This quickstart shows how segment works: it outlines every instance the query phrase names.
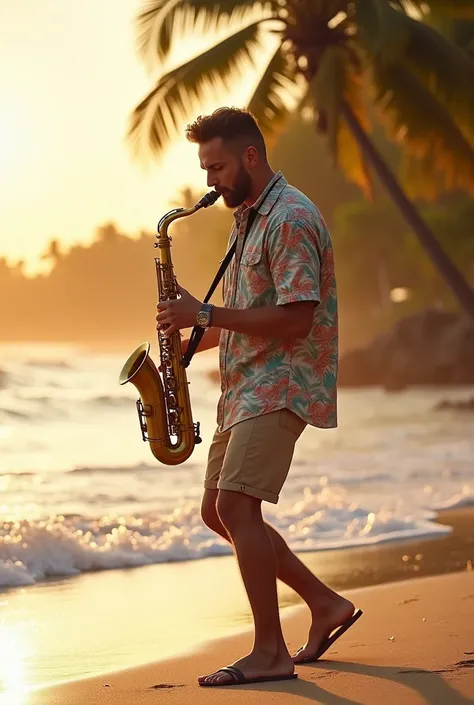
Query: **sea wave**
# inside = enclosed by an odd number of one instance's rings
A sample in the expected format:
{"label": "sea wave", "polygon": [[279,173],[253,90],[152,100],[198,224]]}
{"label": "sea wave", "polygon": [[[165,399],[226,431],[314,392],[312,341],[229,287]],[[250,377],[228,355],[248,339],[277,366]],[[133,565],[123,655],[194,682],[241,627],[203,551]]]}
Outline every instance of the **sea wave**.
{"label": "sea wave", "polygon": [[[68,474],[79,474],[94,475],[98,473],[113,474],[117,473],[121,475],[128,474],[147,473],[152,472],[157,473],[157,464],[150,464],[143,462],[134,465],[126,466],[79,466],[67,471]],[[160,475],[166,473],[171,473],[173,474],[192,471],[199,467],[196,463],[191,462],[188,460],[185,465],[179,467],[173,466],[160,465],[159,468]]]}
{"label": "sea wave", "polygon": [[73,369],[73,365],[69,362],[65,360],[59,359],[29,359],[24,361],[25,366],[32,367],[60,369]]}
{"label": "sea wave", "polygon": [[[166,514],[151,513],[123,516],[112,514],[94,518],[74,514],[53,516],[47,519],[4,522],[0,527],[0,586],[5,588],[21,585],[29,585],[53,577],[65,577],[91,571],[136,567],[155,563],[193,560],[232,553],[229,545],[202,523],[198,502],[191,501]],[[267,518],[284,535],[293,551],[317,551],[378,544],[389,541],[446,535],[451,531],[450,527],[436,523],[436,512],[428,508],[419,510],[411,516],[404,516],[393,511],[381,510],[376,512],[350,501],[343,495],[328,486],[317,493],[307,489],[301,500],[280,509],[273,508]],[[455,498],[444,506],[463,506],[474,503],[473,494]]]}
{"label": "sea wave", "polygon": [[129,397],[125,396],[100,395],[94,396],[86,400],[88,403],[95,404],[103,406],[124,407],[130,406],[133,404],[133,400]]}
{"label": "sea wave", "polygon": [[22,419],[27,420],[31,418],[32,414],[27,412],[19,411],[15,409],[0,407],[0,414],[3,414],[4,416],[16,419]]}

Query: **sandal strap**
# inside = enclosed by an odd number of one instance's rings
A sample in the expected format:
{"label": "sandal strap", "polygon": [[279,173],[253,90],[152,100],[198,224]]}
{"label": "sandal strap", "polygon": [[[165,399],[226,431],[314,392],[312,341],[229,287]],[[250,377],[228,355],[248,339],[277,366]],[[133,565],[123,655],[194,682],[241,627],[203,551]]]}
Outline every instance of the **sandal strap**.
{"label": "sandal strap", "polygon": [[234,666],[228,666],[220,669],[215,673],[223,672],[230,674],[236,683],[245,683],[246,679],[242,671]]}

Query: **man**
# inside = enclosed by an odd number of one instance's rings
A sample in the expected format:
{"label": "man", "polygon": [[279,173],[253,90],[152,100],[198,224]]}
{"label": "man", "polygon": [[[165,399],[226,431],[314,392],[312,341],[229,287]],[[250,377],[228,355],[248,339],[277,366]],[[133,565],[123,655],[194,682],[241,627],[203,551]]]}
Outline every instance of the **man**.
{"label": "man", "polygon": [[[361,613],[354,613],[354,605],[322,584],[290,550],[282,537],[262,519],[261,501],[276,503],[290,467],[296,441],[308,424],[324,429],[337,426],[336,394],[338,329],[336,288],[331,241],[327,228],[315,205],[269,166],[263,137],[253,116],[244,110],[223,107],[209,116],[200,117],[186,128],[187,140],[197,144],[201,167],[207,172],[207,184],[221,194],[226,205],[233,208],[235,221],[230,242],[237,238],[237,249],[224,278],[224,308],[203,304],[179,286],[180,299],[158,304],[157,325],[169,333],[198,324],[206,328],[199,350],[218,346],[222,392],[217,409],[218,426],[209,453],[202,504],[203,522],[233,545],[253,614],[255,631],[253,651],[230,666],[198,679],[201,686],[219,686],[296,677],[293,664],[317,659],[329,645],[329,635],[339,627],[332,640],[348,628]],[[292,659],[283,640],[278,608],[276,576],[294,589],[306,602],[313,616],[307,643]],[[244,242],[250,211],[255,217]]]}

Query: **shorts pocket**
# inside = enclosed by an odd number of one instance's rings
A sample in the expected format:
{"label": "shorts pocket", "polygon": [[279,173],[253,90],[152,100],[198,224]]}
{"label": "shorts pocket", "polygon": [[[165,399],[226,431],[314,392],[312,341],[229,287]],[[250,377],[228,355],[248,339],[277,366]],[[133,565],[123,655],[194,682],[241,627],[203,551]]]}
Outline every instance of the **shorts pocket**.
{"label": "shorts pocket", "polygon": [[306,422],[302,420],[302,419],[290,410],[286,408],[279,411],[279,426],[284,429],[289,431],[295,435],[295,436],[299,437],[306,426]]}

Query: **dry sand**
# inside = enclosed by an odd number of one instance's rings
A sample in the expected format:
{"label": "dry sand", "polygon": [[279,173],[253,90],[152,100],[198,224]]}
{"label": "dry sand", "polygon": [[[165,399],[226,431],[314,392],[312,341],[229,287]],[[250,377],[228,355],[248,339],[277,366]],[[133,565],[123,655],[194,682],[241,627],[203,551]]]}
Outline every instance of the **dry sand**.
{"label": "dry sand", "polygon": [[[364,610],[364,615],[325,655],[318,665],[298,666],[299,679],[287,682],[217,688],[200,688],[196,681],[197,676],[232,662],[248,652],[252,644],[252,634],[248,633],[209,643],[204,649],[193,654],[91,679],[66,684],[38,691],[21,700],[21,705],[137,705],[166,702],[198,705],[211,703],[282,704],[287,705],[304,701],[327,705],[464,705],[474,704],[474,571],[458,573],[348,591],[346,595]],[[288,648],[293,652],[304,642],[308,626],[308,612],[303,606],[284,611],[283,626]]]}

